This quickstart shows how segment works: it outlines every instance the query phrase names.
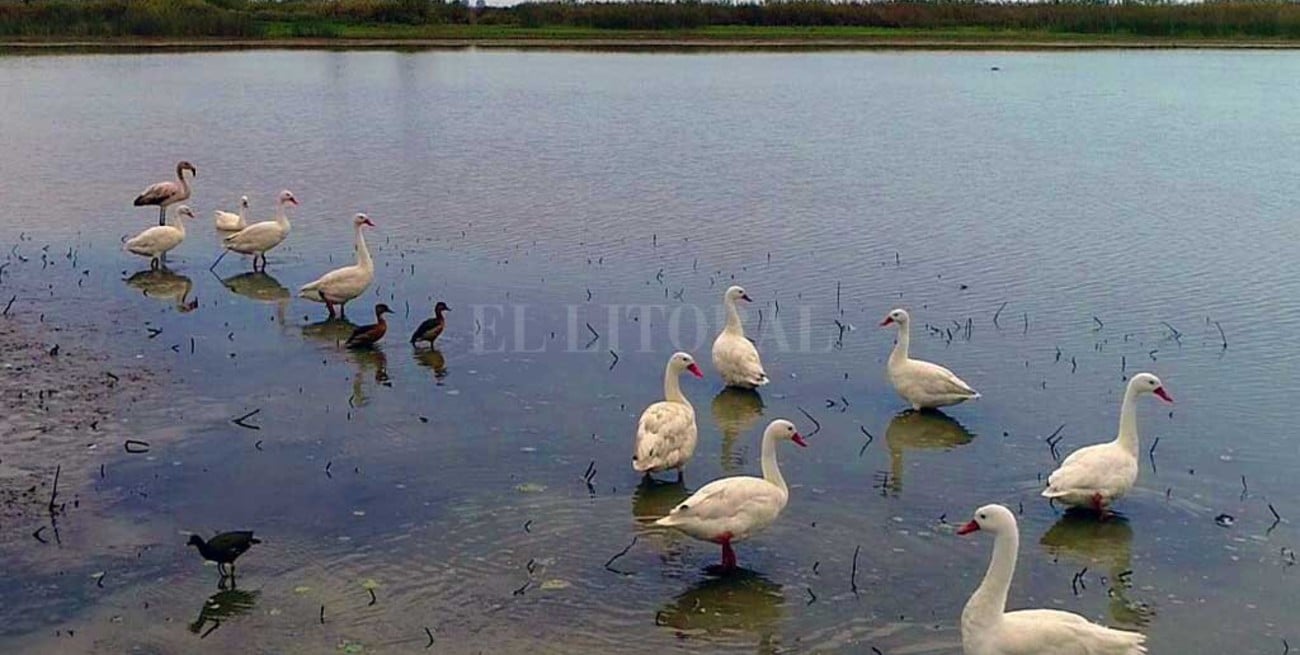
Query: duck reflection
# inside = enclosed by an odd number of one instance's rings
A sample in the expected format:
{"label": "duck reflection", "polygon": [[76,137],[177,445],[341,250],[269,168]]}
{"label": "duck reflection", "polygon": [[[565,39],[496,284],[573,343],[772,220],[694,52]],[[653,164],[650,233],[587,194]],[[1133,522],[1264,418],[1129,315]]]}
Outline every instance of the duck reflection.
{"label": "duck reflection", "polygon": [[1143,626],[1149,623],[1153,613],[1146,603],[1130,600],[1128,594],[1132,587],[1131,554],[1133,531],[1127,519],[1117,514],[1104,521],[1099,521],[1093,513],[1071,511],[1062,516],[1040,539],[1040,545],[1055,558],[1064,558],[1079,565],[1106,571],[1109,585],[1109,612],[1114,622],[1131,626]]}
{"label": "duck reflection", "polygon": [[[205,637],[207,633],[219,626],[222,620],[231,618],[249,613],[254,607],[258,596],[261,592],[240,590],[232,586],[230,589],[223,589],[206,599],[196,620],[187,627],[191,632]],[[204,626],[209,623],[214,624],[204,633]]]}
{"label": "duck reflection", "polygon": [[352,394],[349,400],[350,406],[361,407],[368,405],[369,399],[365,389],[364,380],[372,378],[376,386],[390,386],[389,377],[387,371],[387,359],[385,353],[379,348],[352,349],[347,352],[357,366],[357,374],[353,376],[352,385]]}
{"label": "duck reflection", "polygon": [[444,378],[448,375],[445,357],[439,350],[433,348],[425,350],[415,349],[413,356],[418,365],[432,369],[437,384],[442,386]]}
{"label": "duck reflection", "polygon": [[761,396],[755,390],[727,387],[715,396],[712,402],[712,416],[723,437],[721,452],[721,467],[724,472],[730,474],[742,469],[744,464],[744,453],[735,453],[737,437],[750,431],[762,416],[764,407]]}
{"label": "duck reflection", "polygon": [[724,577],[707,578],[678,596],[656,614],[655,625],[670,627],[682,632],[721,636],[737,633],[756,634],[759,638],[759,653],[777,653],[775,641],[782,617],[784,598],[781,586],[770,581],[759,574],[742,568]]}
{"label": "duck reflection", "polygon": [[907,410],[897,415],[890,422],[884,434],[890,454],[891,465],[888,486],[893,495],[901,493],[903,485],[903,455],[905,450],[949,450],[973,441],[973,435],[954,419],[940,412]]}
{"label": "duck reflection", "polygon": [[189,277],[177,274],[165,268],[148,269],[137,272],[125,280],[128,286],[138,289],[147,297],[170,301],[179,312],[186,313],[192,311],[198,307],[198,299],[187,299],[193,287],[192,281]]}

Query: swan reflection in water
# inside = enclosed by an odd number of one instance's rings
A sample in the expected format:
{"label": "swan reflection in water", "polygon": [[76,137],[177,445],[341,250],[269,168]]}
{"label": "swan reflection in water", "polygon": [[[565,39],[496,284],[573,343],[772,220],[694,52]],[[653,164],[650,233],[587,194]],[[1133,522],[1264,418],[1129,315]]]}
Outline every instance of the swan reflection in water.
{"label": "swan reflection in water", "polygon": [[724,473],[734,474],[744,469],[745,455],[743,446],[740,453],[735,452],[738,437],[749,432],[762,416],[764,407],[761,396],[754,390],[727,387],[714,397],[711,408],[714,421],[722,435],[721,460],[720,464]]}
{"label": "swan reflection in water", "polygon": [[380,347],[361,349],[346,349],[343,345],[359,326],[344,318],[334,318],[301,326],[302,334],[307,339],[331,345],[355,364],[357,371],[352,377],[351,392],[348,399],[349,405],[356,407],[366,406],[370,401],[366,389],[365,380],[372,379],[375,385],[392,386],[387,371],[387,357]]}
{"label": "swan reflection in water", "polygon": [[890,422],[885,433],[885,439],[890,455],[890,478],[888,482],[889,491],[896,495],[902,492],[904,466],[903,455],[906,450],[949,450],[971,442],[975,436],[954,419],[940,412],[931,410],[922,411],[908,410],[897,414]]}
{"label": "swan reflection in water", "polygon": [[681,532],[655,527],[651,524],[665,516],[679,503],[689,497],[692,492],[682,481],[661,481],[645,476],[632,494],[632,513],[637,526],[637,533],[639,538],[654,545],[662,562],[666,563],[680,559],[683,550],[685,539]]}
{"label": "swan reflection in water", "polygon": [[276,319],[280,325],[285,325],[285,319],[286,311],[291,300],[290,290],[284,286],[274,277],[264,272],[258,271],[239,274],[220,280],[223,286],[233,293],[255,301],[272,303],[276,304]]}
{"label": "swan reflection in water", "polygon": [[[196,620],[188,626],[190,632],[206,637],[209,632],[217,628],[224,620],[249,613],[254,607],[258,596],[261,592],[240,590],[232,586],[229,590],[224,588],[206,599]],[[203,629],[207,623],[213,623],[207,630]]]}
{"label": "swan reflection in water", "polygon": [[758,653],[777,653],[779,645],[776,641],[782,619],[784,599],[782,587],[768,580],[758,573],[742,568],[721,577],[710,577],[693,586],[656,613],[655,620],[656,625],[670,628],[683,633],[715,638],[739,637],[753,635],[758,637]]}
{"label": "swan reflection in water", "polygon": [[442,384],[448,373],[445,358],[441,351],[431,348],[429,349],[418,349],[414,351],[413,357],[418,365],[432,369],[437,386]]}
{"label": "swan reflection in water", "polygon": [[1132,588],[1131,556],[1133,531],[1127,519],[1116,514],[1104,521],[1099,521],[1094,513],[1069,511],[1065,513],[1040,539],[1040,544],[1046,552],[1056,558],[1063,558],[1075,564],[1106,572],[1110,615],[1114,623],[1135,627],[1147,626],[1154,614],[1153,609],[1144,602],[1131,600],[1128,595]]}
{"label": "swan reflection in water", "polygon": [[189,277],[177,274],[165,268],[148,269],[137,272],[125,280],[128,286],[138,289],[147,297],[158,299],[171,302],[178,311],[185,313],[195,310],[198,306],[198,300],[187,298],[194,287]]}

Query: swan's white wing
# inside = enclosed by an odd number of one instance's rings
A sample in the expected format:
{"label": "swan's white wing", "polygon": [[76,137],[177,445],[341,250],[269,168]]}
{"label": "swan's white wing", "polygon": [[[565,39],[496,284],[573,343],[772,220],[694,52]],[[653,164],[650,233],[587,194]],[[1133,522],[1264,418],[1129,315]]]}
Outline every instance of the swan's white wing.
{"label": "swan's white wing", "polygon": [[1116,445],[1108,443],[1085,447],[1071,454],[1048,478],[1048,485],[1042,495],[1046,497],[1056,497],[1071,493],[1087,493],[1100,492],[1109,497],[1114,491],[1126,489],[1132,485],[1136,472],[1137,463],[1132,456]]}
{"label": "swan's white wing", "polygon": [[155,226],[145,230],[138,235],[130,239],[124,244],[128,251],[138,254],[150,255],[173,248],[180,243],[183,238],[179,230],[171,226]]}
{"label": "swan's white wing", "polygon": [[1144,646],[1145,636],[1139,633],[1116,630],[1095,624],[1076,614],[1059,610],[1020,610],[1006,613],[996,632],[997,652],[1001,655],[1140,655],[1147,652]]}
{"label": "swan's white wing", "polygon": [[910,375],[914,378],[911,382],[923,393],[936,396],[948,396],[953,395],[974,397],[979,395],[972,387],[948,369],[940,365],[921,360],[909,360]]}
{"label": "swan's white wing", "polygon": [[634,468],[638,471],[650,471],[677,467],[693,454],[697,437],[697,430],[693,409],[682,403],[663,401],[650,405],[639,418],[633,461]]}
{"label": "swan's white wing", "polygon": [[673,509],[667,518],[673,520],[671,524],[689,521],[702,522],[728,522],[765,509],[778,501],[781,492],[776,486],[760,478],[745,476],[718,479],[707,484]]}
{"label": "swan's white wing", "polygon": [[763,367],[760,356],[754,344],[744,337],[723,332],[715,340],[712,352],[713,363],[728,383],[741,383],[754,386],[761,386],[768,383],[769,379]]}
{"label": "swan's white wing", "polygon": [[270,248],[279,243],[283,238],[279,225],[272,221],[264,221],[249,226],[238,232],[224,237],[224,243],[228,248],[236,250],[254,248]]}

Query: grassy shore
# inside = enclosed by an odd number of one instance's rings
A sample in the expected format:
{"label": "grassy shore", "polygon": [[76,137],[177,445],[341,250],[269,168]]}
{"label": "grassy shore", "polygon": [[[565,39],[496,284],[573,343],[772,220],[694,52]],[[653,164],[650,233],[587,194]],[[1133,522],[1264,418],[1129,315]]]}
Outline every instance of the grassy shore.
{"label": "grassy shore", "polygon": [[920,2],[909,0],[867,3],[770,0],[763,4],[725,4],[693,1],[576,3],[546,2],[473,9],[462,3],[421,0],[286,0],[274,3],[227,0],[0,0],[0,45],[10,49],[155,47],[184,48],[272,47],[454,47],[465,46],[564,47],[819,47],[864,48],[901,47],[954,48],[1137,48],[1208,47],[1275,48],[1300,47],[1300,3],[1223,1],[1193,5],[1145,4]]}
{"label": "grassy shore", "polygon": [[339,25],[328,35],[297,35],[290,25],[269,24],[264,34],[248,37],[149,37],[127,36],[89,37],[48,36],[0,38],[0,51],[189,50],[327,48],[449,48],[474,47],[526,48],[693,49],[986,49],[997,50],[1038,49],[1300,49],[1300,41],[1257,37],[1151,37],[1142,35],[1067,33],[1027,30],[859,28],[853,27],[762,27],[732,26],[669,30],[614,30],[593,28],[450,25]]}

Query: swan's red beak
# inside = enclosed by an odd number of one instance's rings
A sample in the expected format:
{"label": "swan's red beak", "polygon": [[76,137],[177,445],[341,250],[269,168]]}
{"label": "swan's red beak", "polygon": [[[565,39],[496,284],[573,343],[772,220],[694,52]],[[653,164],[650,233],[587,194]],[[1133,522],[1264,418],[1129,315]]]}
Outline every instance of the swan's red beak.
{"label": "swan's red beak", "polygon": [[1165,389],[1161,386],[1156,388],[1153,392],[1154,394],[1166,402],[1172,404],[1174,401]]}
{"label": "swan's red beak", "polygon": [[980,526],[976,521],[972,520],[960,528],[956,532],[957,535],[966,535],[980,530]]}
{"label": "swan's red beak", "polygon": [[796,432],[791,438],[794,443],[802,447],[807,447],[808,443],[804,440],[803,436]]}
{"label": "swan's red beak", "polygon": [[704,377],[701,370],[696,363],[692,363],[686,368],[697,378],[702,378]]}
{"label": "swan's red beak", "polygon": [[745,301],[748,302],[752,302],[752,299],[746,294],[742,294],[740,298]]}
{"label": "swan's red beak", "polygon": [[880,326],[886,326],[890,325],[894,323],[894,319],[890,316],[886,316],[884,320],[881,321]]}

